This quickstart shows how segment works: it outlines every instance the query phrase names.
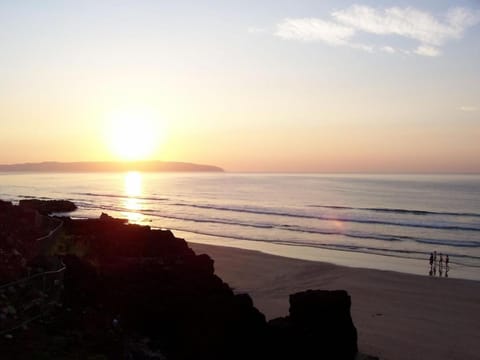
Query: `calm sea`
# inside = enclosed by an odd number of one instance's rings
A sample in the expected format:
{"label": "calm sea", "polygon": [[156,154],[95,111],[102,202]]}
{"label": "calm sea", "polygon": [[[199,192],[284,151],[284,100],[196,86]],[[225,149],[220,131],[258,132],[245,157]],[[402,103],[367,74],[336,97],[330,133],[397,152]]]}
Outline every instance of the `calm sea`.
{"label": "calm sea", "polygon": [[25,173],[0,173],[0,199],[16,201],[25,198],[72,199],[80,208],[70,216],[79,217],[98,217],[102,211],[118,217],[126,217],[132,222],[173,230],[175,234],[191,241],[253,249],[286,256],[314,260],[330,261],[338,264],[427,274],[427,258],[432,251],[449,255],[451,265],[450,276],[480,280],[480,175],[375,175],[311,174],[153,173],[132,173],[83,173],[79,174]]}

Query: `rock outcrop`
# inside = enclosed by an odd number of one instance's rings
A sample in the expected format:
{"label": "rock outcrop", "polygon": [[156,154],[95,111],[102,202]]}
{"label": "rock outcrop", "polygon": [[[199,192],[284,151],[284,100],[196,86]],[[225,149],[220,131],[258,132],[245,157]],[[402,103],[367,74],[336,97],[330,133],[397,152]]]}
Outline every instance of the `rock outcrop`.
{"label": "rock outcrop", "polygon": [[12,281],[28,274],[28,260],[36,255],[35,251],[36,249],[35,242],[36,238],[44,235],[51,229],[47,226],[41,226],[39,216],[35,211],[16,206],[9,202],[4,201],[0,201],[0,284]]}
{"label": "rock outcrop", "polygon": [[268,323],[273,331],[273,341],[279,343],[277,356],[282,359],[289,359],[293,358],[306,359],[314,357],[329,359],[353,359],[357,353],[357,333],[350,314],[351,300],[347,292],[343,290],[330,291],[318,290],[309,290],[290,295],[290,307],[289,316],[272,320]]}
{"label": "rock outcrop", "polygon": [[87,308],[89,313],[95,313],[95,324],[89,327],[98,337],[103,332],[108,332],[115,319],[127,333],[138,333],[151,340],[152,351],[160,350],[168,359],[231,359],[250,358],[259,352],[267,333],[267,324],[264,316],[253,305],[251,298],[245,294],[234,294],[230,287],[214,274],[213,260],[206,255],[196,255],[183,239],[175,238],[170,231],[152,230],[147,227],[128,225],[108,219],[104,216],[101,220],[74,220],[64,219],[64,232],[80,241],[88,241],[89,255],[83,259],[69,255],[63,259],[67,267],[65,278],[64,305],[81,314]]}
{"label": "rock outcrop", "polygon": [[[62,304],[46,330],[51,336],[44,340],[42,331],[34,330],[26,337],[30,343],[45,344],[51,337],[51,346],[38,351],[54,359],[53,353],[61,354],[58,343],[68,344],[69,351],[89,359],[94,354],[106,359],[139,358],[182,360],[207,359],[354,359],[357,352],[357,334],[350,315],[350,298],[345,291],[328,291],[312,290],[290,295],[290,316],[266,322],[265,316],[256,309],[249,295],[236,293],[214,273],[214,260],[204,254],[197,255],[183,239],[176,238],[171,231],[153,230],[146,226],[128,224],[103,213],[100,219],[73,220],[66,217],[62,218],[63,232],[54,251],[61,257],[66,266]],[[18,349],[11,347],[5,353],[20,359]],[[45,204],[34,208],[49,211],[53,208]]]}
{"label": "rock outcrop", "polygon": [[77,206],[73,202],[66,200],[49,200],[29,199],[19,200],[19,206],[23,208],[36,210],[40,213],[45,215],[54,213],[58,213],[71,212],[77,209]]}

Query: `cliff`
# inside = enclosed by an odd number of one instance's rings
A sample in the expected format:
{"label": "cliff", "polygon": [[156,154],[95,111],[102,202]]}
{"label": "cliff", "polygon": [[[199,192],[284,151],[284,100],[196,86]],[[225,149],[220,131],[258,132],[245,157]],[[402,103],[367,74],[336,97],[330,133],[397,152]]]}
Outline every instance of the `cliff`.
{"label": "cliff", "polygon": [[354,359],[357,353],[357,334],[350,315],[350,296],[344,291],[309,291],[292,295],[290,312],[288,316],[267,322],[264,315],[256,309],[249,295],[235,293],[231,287],[215,274],[214,261],[206,254],[196,254],[183,239],[177,238],[169,230],[153,230],[146,226],[128,224],[103,213],[99,219],[74,220],[63,216],[63,235],[51,250],[53,254],[61,257],[66,267],[62,300],[53,313],[17,332],[10,338],[0,338],[2,353],[8,357],[20,359],[27,358],[69,359],[78,358],[125,359],[286,359]]}

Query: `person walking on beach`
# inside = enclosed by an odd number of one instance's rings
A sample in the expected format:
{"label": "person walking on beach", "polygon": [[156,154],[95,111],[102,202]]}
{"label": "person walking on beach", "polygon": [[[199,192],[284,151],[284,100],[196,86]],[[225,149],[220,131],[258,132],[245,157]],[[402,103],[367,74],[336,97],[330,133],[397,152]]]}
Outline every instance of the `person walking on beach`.
{"label": "person walking on beach", "polygon": [[430,270],[429,275],[432,276],[433,272],[433,253],[430,253]]}
{"label": "person walking on beach", "polygon": [[449,267],[449,257],[447,253],[445,261],[445,277],[448,277]]}
{"label": "person walking on beach", "polygon": [[443,273],[443,256],[441,252],[439,255],[439,276],[441,277]]}

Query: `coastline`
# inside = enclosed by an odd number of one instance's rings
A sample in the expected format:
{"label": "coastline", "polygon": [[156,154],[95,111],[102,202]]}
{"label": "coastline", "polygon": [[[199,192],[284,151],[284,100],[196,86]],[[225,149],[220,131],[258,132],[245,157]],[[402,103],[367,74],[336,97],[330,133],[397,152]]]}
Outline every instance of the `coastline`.
{"label": "coastline", "polygon": [[[428,262],[428,256],[424,259],[418,259],[406,257],[400,257],[354,251],[331,249],[316,247],[300,246],[277,244],[273,242],[264,242],[232,239],[228,239],[212,236],[203,236],[200,234],[172,229],[177,237],[185,238],[188,242],[216,246],[223,246],[236,249],[252,250],[271,255],[294,259],[317,262],[322,262],[352,268],[356,268],[369,269],[383,271],[391,271],[404,274],[410,274],[422,276],[428,276],[430,268]],[[452,279],[457,279],[472,280],[480,282],[480,268],[472,266],[467,266],[451,262],[448,277]]]}
{"label": "coastline", "polygon": [[295,259],[267,254],[257,251],[189,242],[189,246],[198,253],[208,254],[215,262],[215,272],[238,292],[246,292],[250,294],[256,307],[270,319],[288,314],[288,294],[309,289],[322,289],[327,290],[346,289],[352,297],[352,317],[357,328],[359,348],[361,352],[371,354],[383,359],[475,359],[480,351],[480,346],[473,335],[480,333],[480,325],[477,317],[480,312],[480,282],[462,279],[432,277],[382,270],[348,267],[323,262]]}
{"label": "coastline", "polygon": [[[69,199],[78,204],[79,209],[70,215],[80,218],[97,218],[102,211],[119,218],[128,218],[130,222],[157,228],[171,229],[177,235],[190,241],[258,250],[267,253],[306,260],[323,261],[351,267],[373,268],[425,275],[429,272],[428,259],[431,251],[450,255],[450,277],[480,280],[480,263],[479,230],[465,231],[460,229],[478,227],[478,199],[474,195],[468,203],[460,201],[477,193],[478,177],[467,181],[460,177],[408,177],[322,175],[308,176],[297,174],[293,177],[279,175],[193,174],[138,173],[133,185],[128,175],[119,173],[69,174],[38,174],[0,176],[5,199],[12,201],[31,198],[52,199]],[[415,197],[405,196],[419,187],[424,190]],[[355,196],[359,190],[364,196],[360,199]],[[427,199],[435,199],[433,204]]]}

